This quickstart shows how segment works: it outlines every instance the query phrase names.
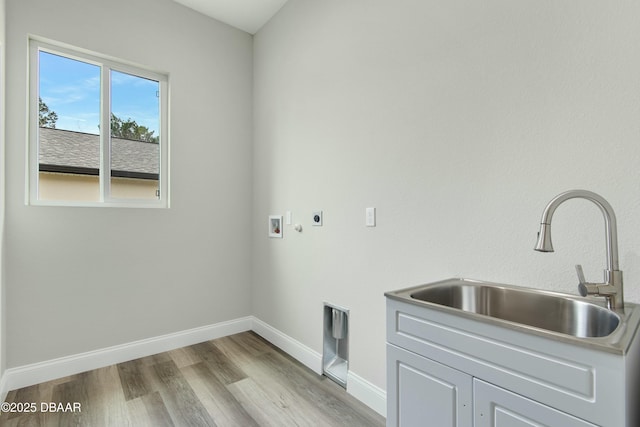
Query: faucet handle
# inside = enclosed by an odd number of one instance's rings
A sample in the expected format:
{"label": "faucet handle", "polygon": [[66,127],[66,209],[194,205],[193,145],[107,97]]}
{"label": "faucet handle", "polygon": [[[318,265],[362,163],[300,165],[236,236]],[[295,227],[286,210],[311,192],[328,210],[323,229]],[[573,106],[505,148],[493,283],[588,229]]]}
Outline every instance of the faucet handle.
{"label": "faucet handle", "polygon": [[581,284],[585,284],[586,282],[582,266],[579,264],[578,263],[575,267],[578,277],[580,285]]}
{"label": "faucet handle", "polygon": [[584,274],[582,266],[578,263],[575,267],[578,276],[579,282],[578,289],[581,296],[586,297],[589,293],[587,286],[587,283]]}

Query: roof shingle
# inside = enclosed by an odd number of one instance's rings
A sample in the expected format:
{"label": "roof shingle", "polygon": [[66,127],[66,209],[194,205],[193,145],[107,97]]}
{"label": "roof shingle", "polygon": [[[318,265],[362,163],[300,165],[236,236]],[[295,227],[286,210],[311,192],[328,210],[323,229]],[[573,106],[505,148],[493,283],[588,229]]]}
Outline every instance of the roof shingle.
{"label": "roof shingle", "polygon": [[[98,170],[100,162],[100,141],[98,135],[77,132],[65,130],[46,128],[39,128],[39,158],[40,170],[47,170],[47,166],[52,166],[51,170],[60,170],[64,168],[71,170]],[[159,144],[154,143],[116,138],[111,137],[111,168],[114,175],[148,178],[157,178],[159,171]]]}

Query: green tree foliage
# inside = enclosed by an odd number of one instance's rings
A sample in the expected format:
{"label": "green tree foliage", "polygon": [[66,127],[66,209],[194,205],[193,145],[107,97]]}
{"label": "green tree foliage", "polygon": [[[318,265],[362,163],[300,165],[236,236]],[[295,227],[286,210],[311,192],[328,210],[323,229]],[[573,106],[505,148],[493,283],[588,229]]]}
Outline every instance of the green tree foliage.
{"label": "green tree foliage", "polygon": [[139,125],[135,121],[130,118],[123,120],[111,113],[111,136],[124,139],[133,140],[156,143],[159,143],[159,137],[153,135],[156,131],[150,131],[147,127]]}
{"label": "green tree foliage", "polygon": [[[159,143],[159,137],[154,135],[155,131],[149,130],[147,127],[139,125],[135,121],[130,118],[123,120],[111,113],[111,136],[124,139],[142,141],[146,142]],[[56,123],[58,119],[57,113],[50,110],[48,106],[39,97],[39,126],[49,128],[56,129]]]}
{"label": "green tree foliage", "polygon": [[49,128],[55,129],[58,116],[55,112],[50,110],[48,106],[43,102],[41,98],[39,98],[39,126]]}

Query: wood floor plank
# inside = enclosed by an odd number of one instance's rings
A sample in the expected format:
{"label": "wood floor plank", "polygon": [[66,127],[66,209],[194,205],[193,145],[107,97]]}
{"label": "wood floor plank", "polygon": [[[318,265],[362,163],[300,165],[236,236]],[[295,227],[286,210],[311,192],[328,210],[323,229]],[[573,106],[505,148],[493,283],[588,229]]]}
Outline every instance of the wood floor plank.
{"label": "wood floor plank", "polygon": [[[344,392],[342,388],[325,377],[316,374],[256,334],[240,334],[227,337],[237,344],[235,351],[241,351],[243,341],[249,339],[254,342],[253,349],[264,346],[270,350],[257,352],[242,367],[248,376],[260,384],[268,384],[271,391],[280,393],[283,400],[290,403],[295,395],[295,401],[292,405],[305,408],[316,417],[317,421],[327,425],[369,426],[380,425],[381,417],[372,411],[356,399]],[[216,339],[216,346],[220,345]]]}
{"label": "wood floor plank", "polygon": [[117,365],[113,365],[87,372],[84,379],[88,397],[88,405],[90,405],[86,410],[93,408],[108,408],[108,410],[92,410],[95,416],[96,425],[126,425],[130,424],[124,391],[121,384]]}
{"label": "wood floor plank", "polygon": [[47,418],[43,425],[56,425],[73,427],[88,426],[95,426],[99,425],[97,421],[100,414],[100,408],[96,407],[94,410],[90,410],[89,398],[86,388],[86,375],[77,379],[56,385],[54,388],[52,398],[50,403],[56,404],[61,403],[65,404],[78,402],[86,410],[78,412],[55,412],[50,410],[42,413]]}
{"label": "wood floor plank", "polygon": [[0,427],[27,426],[39,427],[58,426],[106,427],[219,426],[244,427],[269,426],[384,427],[384,419],[325,377],[316,374],[253,332],[247,332],[55,380],[8,392],[6,402],[64,403],[81,403],[81,412],[0,413]]}
{"label": "wood floor plank", "polygon": [[311,424],[299,423],[278,396],[270,391],[266,391],[251,378],[247,378],[227,386],[234,396],[238,400],[251,416],[260,426],[273,427],[305,426]]}
{"label": "wood floor plank", "polygon": [[290,390],[302,399],[320,410],[323,417],[329,425],[340,423],[351,426],[369,426],[375,423],[376,417],[365,416],[370,412],[364,410],[364,405],[348,394],[336,384],[324,377],[319,376],[294,360],[290,360],[290,356],[278,351],[273,351],[254,359],[259,371],[270,373],[272,383],[279,383],[286,389]]}
{"label": "wood floor plank", "polygon": [[228,357],[211,342],[209,341],[191,346],[191,347],[205,364],[208,365],[212,372],[225,384],[233,383],[246,378],[246,374]]}
{"label": "wood floor plank", "polygon": [[147,384],[146,377],[143,372],[143,362],[139,359],[121,363],[117,365],[118,372],[121,385],[124,392],[124,396],[127,401],[146,395],[151,391],[151,387]]}
{"label": "wood floor plank", "polygon": [[[159,392],[154,392],[141,398],[146,410],[148,417],[149,425],[155,427],[161,427],[166,426],[168,427],[176,425],[173,421],[165,404]],[[182,425],[180,420],[177,425]],[[138,425],[137,423],[133,425]]]}
{"label": "wood floor plank", "polygon": [[130,422],[132,426],[150,426],[150,415],[146,408],[144,403],[142,397],[138,397],[127,401],[126,402],[127,409]]}
{"label": "wood floor plank", "polygon": [[[291,374],[287,371],[295,367],[287,365],[286,369],[274,368],[272,356],[279,353],[275,352],[266,353],[255,359],[253,365],[244,367],[250,377],[258,386],[263,387],[271,399],[286,412],[288,418],[301,425],[305,425],[310,419],[318,425],[337,425],[364,426],[375,425],[366,420],[362,420],[350,413],[349,406],[341,400],[347,396],[343,389],[334,389],[332,393],[316,393],[317,388],[323,378],[309,371],[311,376],[307,378],[299,378],[291,379]],[[343,408],[344,414],[337,414],[333,407]],[[349,421],[348,425],[344,421]]]}
{"label": "wood floor plank", "polygon": [[20,418],[18,425],[37,425],[43,422],[47,419],[47,414],[43,414],[38,406],[42,402],[48,402],[52,401],[53,388],[58,385],[69,381],[71,377],[66,377],[61,379],[40,384],[35,385],[31,387],[27,387],[9,392],[5,401],[9,402],[26,404],[35,403],[37,411],[36,413],[26,412],[11,412],[6,414],[7,419]]}
{"label": "wood floor plank", "polygon": [[[34,386],[13,391],[8,393],[5,401],[16,404],[23,404],[31,402],[36,402],[37,399],[39,399],[39,391],[38,387]],[[23,413],[25,412],[8,412],[4,414],[8,420],[20,417],[23,418],[33,418],[28,414]]]}
{"label": "wood floor plank", "polygon": [[168,352],[163,352],[165,353],[161,353],[145,357],[139,359],[143,365],[155,365],[161,363],[172,361],[172,359]]}
{"label": "wood floor plank", "polygon": [[257,423],[228,389],[209,368],[205,363],[200,363],[188,366],[181,369],[184,376],[217,425],[221,427],[232,427],[236,426],[251,427],[258,427]]}
{"label": "wood floor plank", "polygon": [[180,368],[202,362],[202,360],[192,346],[187,346],[189,347],[185,347],[169,351],[168,353],[171,358],[175,363],[178,368]]}
{"label": "wood floor plank", "polygon": [[179,420],[186,425],[203,426],[217,426],[206,410],[180,372],[175,363],[172,361],[160,363],[153,366],[158,377],[164,386],[160,393],[167,408],[173,420]]}
{"label": "wood floor plank", "polygon": [[[229,340],[235,343],[239,346],[240,352],[248,355],[254,357],[274,350],[274,346],[256,333],[250,330],[249,332],[241,334],[237,334],[226,337]],[[212,342],[217,345],[220,341],[217,340]]]}
{"label": "wood floor plank", "polygon": [[241,369],[246,364],[251,362],[253,358],[269,351],[273,351],[273,346],[253,332],[249,331],[244,333],[225,337],[217,339],[210,342],[230,359]]}

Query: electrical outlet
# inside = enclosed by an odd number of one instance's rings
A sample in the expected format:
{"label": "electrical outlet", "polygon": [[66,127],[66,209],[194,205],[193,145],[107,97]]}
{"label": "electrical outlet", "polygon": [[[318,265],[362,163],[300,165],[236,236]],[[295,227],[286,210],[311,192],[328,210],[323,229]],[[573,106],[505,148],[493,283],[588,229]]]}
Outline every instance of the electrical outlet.
{"label": "electrical outlet", "polygon": [[312,214],[312,225],[315,226],[322,226],[323,224],[323,215],[322,211],[314,211]]}

